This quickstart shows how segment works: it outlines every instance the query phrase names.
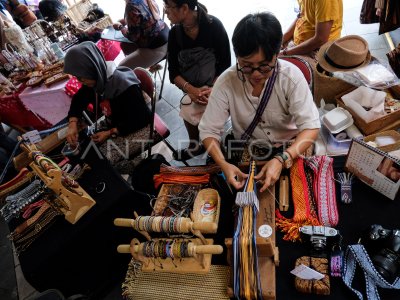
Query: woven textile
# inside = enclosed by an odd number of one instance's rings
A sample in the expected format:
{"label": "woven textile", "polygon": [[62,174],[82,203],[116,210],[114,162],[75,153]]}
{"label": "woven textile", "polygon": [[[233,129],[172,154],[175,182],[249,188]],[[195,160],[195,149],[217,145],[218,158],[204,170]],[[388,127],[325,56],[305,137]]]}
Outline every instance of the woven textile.
{"label": "woven textile", "polygon": [[133,259],[129,265],[125,281],[122,286],[124,299],[135,300],[152,300],[157,299],[180,300],[218,300],[229,299],[227,292],[227,288],[229,277],[229,267],[223,266],[212,265],[209,273],[204,275],[198,274],[182,274],[155,272],[139,272],[135,274]]}
{"label": "woven textile", "polygon": [[310,197],[307,180],[304,168],[304,159],[300,157],[294,161],[294,163],[290,170],[290,177],[292,189],[292,196],[294,207],[294,215],[292,219],[288,219],[282,216],[278,210],[276,210],[276,217],[277,215],[276,225],[281,231],[285,233],[284,240],[296,241],[300,239],[300,233],[299,228],[306,225],[312,225],[316,226],[320,225],[315,211],[310,204]]}

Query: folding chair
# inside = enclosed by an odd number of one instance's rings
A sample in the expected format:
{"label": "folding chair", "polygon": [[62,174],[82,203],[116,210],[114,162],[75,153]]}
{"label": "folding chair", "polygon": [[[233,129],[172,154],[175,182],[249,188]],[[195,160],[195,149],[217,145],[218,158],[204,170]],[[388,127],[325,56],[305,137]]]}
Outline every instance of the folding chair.
{"label": "folding chair", "polygon": [[[155,111],[156,101],[156,94],[154,82],[150,73],[146,69],[138,67],[134,69],[134,72],[141,83],[142,90],[146,92],[150,96],[151,100],[151,112],[152,116],[151,127],[155,129],[150,132],[150,140],[154,140],[153,141],[148,150],[148,157],[152,156],[151,155],[151,147],[157,143],[162,140],[173,153],[175,157],[176,154],[177,156],[177,152],[172,146],[166,138],[171,134],[166,124],[159,116]],[[187,166],[189,165],[184,161],[183,163]],[[154,137],[154,131],[157,134]]]}
{"label": "folding chair", "polygon": [[[150,72],[153,73],[154,73],[154,80],[155,82],[157,78],[157,74],[159,76],[161,83],[160,92],[159,90],[158,99],[159,101],[162,97],[162,94],[164,86],[165,78],[168,65],[168,52],[165,57],[154,65],[149,68]],[[165,63],[164,67],[160,67],[162,66],[160,64],[164,59],[165,61]],[[160,73],[162,68],[163,68],[163,74],[161,75]]]}
{"label": "folding chair", "polygon": [[282,56],[278,58],[288,61],[289,62],[290,62],[298,67],[302,72],[308,84],[311,91],[313,92],[313,82],[314,84],[313,70],[309,62],[302,58],[297,56]]}

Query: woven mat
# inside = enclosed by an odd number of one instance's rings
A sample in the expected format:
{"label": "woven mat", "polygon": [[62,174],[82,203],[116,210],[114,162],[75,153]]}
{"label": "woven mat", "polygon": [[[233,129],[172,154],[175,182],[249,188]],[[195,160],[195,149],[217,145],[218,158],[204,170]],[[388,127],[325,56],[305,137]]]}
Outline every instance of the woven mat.
{"label": "woven mat", "polygon": [[175,300],[218,300],[229,299],[227,292],[227,286],[229,279],[229,267],[225,266],[212,265],[208,274],[180,274],[160,272],[134,272],[133,259],[129,265],[125,281],[122,286],[124,299],[135,300],[152,300],[156,299]]}

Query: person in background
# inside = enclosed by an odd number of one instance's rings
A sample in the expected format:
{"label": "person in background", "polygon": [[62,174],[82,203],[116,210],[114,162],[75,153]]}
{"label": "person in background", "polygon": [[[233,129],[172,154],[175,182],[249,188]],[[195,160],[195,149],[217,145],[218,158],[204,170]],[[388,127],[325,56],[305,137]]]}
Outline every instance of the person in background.
{"label": "person in background", "polygon": [[343,5],[342,0],[298,0],[300,8],[300,12],[295,20],[283,35],[282,48],[281,55],[299,55],[308,56],[315,58],[316,53],[320,47],[328,41],[335,40],[341,36],[343,17]]}
{"label": "person in background", "polygon": [[39,8],[40,12],[44,19],[51,22],[55,21],[59,18],[66,12],[67,8],[67,6],[63,4],[64,3],[60,0],[43,0],[39,2]]}
{"label": "person in background", "polygon": [[208,102],[208,98],[211,92],[214,82],[219,75],[231,65],[231,60],[229,40],[225,28],[219,19],[214,16],[208,14],[206,8],[195,0],[164,0],[164,10],[168,18],[174,25],[171,30],[168,42],[168,57],[170,82],[172,82],[186,94],[181,100],[181,104],[180,116],[184,119],[184,123],[187,130],[190,141],[188,148],[178,151],[178,156],[174,159],[185,160],[204,152],[204,148],[199,145],[199,135],[198,124]]}
{"label": "person in background", "polygon": [[113,25],[114,29],[120,30],[122,34],[133,43],[128,43],[122,42],[121,47],[126,57],[121,61],[120,66],[126,66],[132,69],[139,67],[147,68],[152,66],[166,57],[169,29],[165,22],[160,18],[158,6],[154,0],[126,0],[125,15],[123,19]]}
{"label": "person in background", "polygon": [[[300,70],[290,62],[278,59],[282,38],[282,31],[280,23],[275,16],[267,12],[253,14],[249,14],[238,23],[233,33],[232,42],[237,61],[236,65],[231,67],[218,77],[211,93],[207,107],[199,126],[201,139],[210,155],[221,168],[226,177],[228,182],[238,189],[243,187],[247,175],[241,172],[237,166],[227,162],[220,148],[221,134],[227,119],[231,117],[233,132],[235,139],[252,143],[256,141],[261,141],[268,147],[269,159],[255,177],[262,185],[261,192],[273,184],[278,180],[283,168],[289,168],[293,160],[306,150],[317,138],[320,126],[319,115],[306,80]],[[293,143],[286,150],[283,146],[294,139]]]}
{"label": "person in background", "polygon": [[[113,166],[124,159],[121,153],[114,147],[109,152],[105,141],[111,139],[125,151],[125,141],[129,141],[129,154],[136,153],[143,145],[135,140],[146,140],[149,136],[151,113],[145,102],[139,81],[133,71],[126,67],[118,67],[114,70],[107,68],[106,60],[93,42],[84,42],[73,47],[67,52],[64,62],[64,72],[73,75],[83,84],[81,89],[73,96],[68,116],[69,122],[67,136],[67,142],[72,146],[76,146],[78,142],[78,124],[83,112],[90,103],[100,108],[105,118],[105,128],[91,136],[92,140],[96,143],[101,144],[100,149],[106,156]],[[121,140],[122,146],[116,139]]]}

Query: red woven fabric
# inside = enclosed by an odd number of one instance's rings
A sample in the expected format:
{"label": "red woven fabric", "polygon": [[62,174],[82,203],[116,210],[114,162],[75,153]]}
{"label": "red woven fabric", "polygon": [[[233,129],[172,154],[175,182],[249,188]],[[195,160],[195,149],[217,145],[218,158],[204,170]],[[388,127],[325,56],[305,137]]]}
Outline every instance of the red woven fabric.
{"label": "red woven fabric", "polygon": [[96,44],[102,53],[106,61],[114,61],[121,51],[120,42],[100,39]]}

